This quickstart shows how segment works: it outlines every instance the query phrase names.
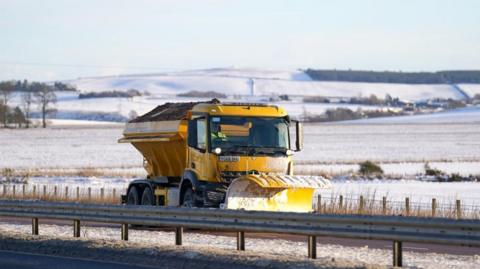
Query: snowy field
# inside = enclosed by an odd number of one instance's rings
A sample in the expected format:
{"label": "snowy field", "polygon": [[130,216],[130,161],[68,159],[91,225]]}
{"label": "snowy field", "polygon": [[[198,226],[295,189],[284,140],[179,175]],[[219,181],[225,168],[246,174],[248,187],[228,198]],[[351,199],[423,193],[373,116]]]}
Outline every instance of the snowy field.
{"label": "snowy field", "polygon": [[473,106],[471,107],[463,108],[449,111],[445,111],[429,114],[406,116],[387,117],[366,119],[351,121],[345,121],[341,124],[408,124],[438,124],[447,123],[454,124],[469,123],[473,123],[480,124],[480,106]]}
{"label": "snowy field", "polygon": [[[324,172],[334,174],[345,174],[358,170],[358,162],[368,160],[379,162],[386,173],[412,178],[416,174],[424,172],[425,162],[430,162],[430,166],[449,173],[480,174],[480,124],[455,124],[445,125],[437,124],[385,125],[357,124],[353,125],[339,124],[308,124],[305,128],[305,150],[296,155],[297,163],[296,170],[298,174],[319,174]],[[55,121],[56,125],[48,129],[0,129],[0,169],[11,168],[18,172],[25,171],[38,175],[30,178],[30,183],[39,185],[48,184],[78,186],[113,187],[124,188],[132,178],[145,176],[142,166],[142,157],[130,144],[117,144],[117,139],[121,137],[122,128],[117,126],[86,126],[77,125],[66,127]],[[429,200],[432,195],[439,199],[444,198],[448,202],[461,198],[465,203],[477,205],[480,200],[480,185],[476,183],[441,183],[410,181],[381,181],[347,182],[341,181],[333,181],[334,188],[326,193],[350,195],[370,194],[375,193],[377,197],[386,196],[393,200],[402,201],[407,195],[414,201]]]}
{"label": "snowy field", "polygon": [[415,101],[436,98],[464,99],[464,95],[454,87],[446,84],[432,85],[393,84],[377,83],[322,82],[311,80],[306,74],[299,70],[287,71],[278,71],[253,69],[218,68],[213,69],[173,72],[152,74],[126,75],[104,77],[82,78],[66,81],[76,86],[82,91],[126,90],[132,88],[138,89],[142,91],[146,90],[155,95],[173,95],[193,90],[225,92],[234,95],[268,96],[281,94],[311,96],[349,97],[368,96],[374,94],[382,98],[387,94],[402,99]]}
{"label": "snowy field", "polygon": [[[157,106],[169,102],[189,102],[210,101],[212,98],[194,98],[170,96],[143,96],[131,98],[98,98],[78,99],[78,93],[70,92],[57,92],[57,102],[55,106],[58,111],[55,116],[58,119],[95,120],[120,121],[126,121],[132,111],[139,115],[146,113],[153,109]],[[328,109],[334,109],[338,107],[348,108],[353,111],[360,109],[365,110],[383,110],[388,108],[380,106],[345,104],[302,103],[302,98],[295,98],[294,100],[286,102],[270,102],[268,97],[243,97],[239,98],[232,96],[220,99],[223,102],[246,102],[267,103],[280,106],[286,109],[288,113],[294,117],[298,117],[307,111],[310,114],[322,114]],[[16,94],[10,103],[13,105],[21,105],[21,94]],[[390,108],[390,110],[398,110],[398,108]],[[107,113],[116,115],[104,115]],[[36,111],[36,106],[32,108]],[[35,116],[39,116],[38,112]]]}
{"label": "snowy field", "polygon": [[[133,114],[141,115],[166,102],[183,102],[206,101],[211,98],[196,98],[180,97],[176,95],[192,91],[213,91],[226,94],[222,102],[254,102],[267,103],[283,106],[292,117],[297,118],[306,112],[310,114],[322,114],[328,109],[341,107],[353,110],[385,110],[387,107],[333,103],[329,104],[311,103],[303,103],[303,97],[309,96],[339,97],[343,98],[360,97],[368,97],[373,94],[380,98],[384,98],[387,94],[402,100],[419,101],[437,98],[463,100],[467,96],[472,97],[480,91],[480,87],[475,84],[450,85],[446,84],[436,85],[334,82],[326,82],[312,81],[306,74],[299,70],[283,71],[251,69],[219,68],[213,69],[184,71],[153,74],[123,75],[102,77],[82,78],[65,81],[76,86],[80,92],[103,91],[124,91],[135,88],[145,95],[131,98],[100,98],[78,99],[79,92],[57,92],[58,101],[55,106],[57,110],[55,117],[61,119],[116,121],[125,121]],[[439,117],[433,116],[404,117],[397,119],[400,123],[419,123],[429,119],[432,123],[455,122],[478,122],[478,107],[476,111],[459,111],[449,118],[444,115]],[[12,106],[21,105],[20,95],[16,94],[10,102]],[[276,101],[281,94],[285,94],[290,97],[291,101]],[[33,106],[33,117],[40,117],[37,107]],[[382,119],[375,119],[375,122],[390,123]],[[387,108],[391,110],[398,110],[401,108]]]}
{"label": "snowy field", "polygon": [[[443,163],[448,163],[449,169],[453,170],[452,163],[460,163],[466,165],[471,162],[480,162],[480,124],[458,124],[444,125],[440,124],[410,125],[370,125],[360,124],[356,125],[334,124],[306,124],[305,129],[305,147],[303,151],[295,155],[298,164],[308,165],[327,164],[356,164],[361,161],[369,160],[384,163],[422,163],[426,162]],[[0,158],[0,168],[38,168],[55,167],[66,168],[99,167],[138,167],[142,165],[141,155],[129,144],[120,144],[116,142],[122,135],[123,128],[116,125],[108,127],[83,126],[65,127],[60,126],[46,129],[0,129],[0,147],[2,151]],[[467,168],[473,173],[473,167]]]}
{"label": "snowy field", "polygon": [[[341,261],[347,259],[354,264],[376,264],[386,266],[391,266],[391,249],[379,249],[364,247],[346,247],[339,245],[327,244],[319,242],[317,246],[317,259],[333,259]],[[415,268],[480,268],[480,255],[456,255],[412,252],[405,248],[403,255],[404,266]],[[255,253],[265,255],[273,255],[279,257],[306,257],[307,242],[297,242],[278,239],[261,239],[249,238],[247,233],[246,248],[246,254]],[[194,251],[199,248],[212,248],[232,251],[236,249],[236,237],[218,236],[194,233],[184,233],[183,243],[187,250]],[[174,240],[175,234],[171,232],[157,231],[129,230],[129,241],[135,244],[140,244],[144,247],[170,245]],[[120,229],[108,227],[94,227],[82,226],[81,239],[98,240],[114,242],[120,239]],[[42,224],[40,230],[41,235],[57,239],[61,237],[71,241],[72,226]],[[31,224],[16,224],[0,222],[0,234],[26,235],[31,233]]]}

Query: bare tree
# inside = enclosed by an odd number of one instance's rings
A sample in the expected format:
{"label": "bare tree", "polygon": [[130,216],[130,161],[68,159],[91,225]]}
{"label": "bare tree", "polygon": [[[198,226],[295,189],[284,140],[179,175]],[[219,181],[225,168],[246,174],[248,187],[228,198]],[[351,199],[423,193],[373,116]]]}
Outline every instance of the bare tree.
{"label": "bare tree", "polygon": [[51,104],[55,104],[57,100],[56,95],[53,88],[43,83],[33,83],[32,88],[34,92],[34,96],[35,100],[39,107],[41,111],[42,117],[42,127],[46,129],[46,115],[55,111],[55,109],[51,108],[50,107]]}
{"label": "bare tree", "polygon": [[8,103],[12,96],[15,86],[13,82],[8,81],[6,82],[0,82],[0,94],[2,98],[3,104],[3,123],[4,127],[7,127],[8,109]]}
{"label": "bare tree", "polygon": [[33,97],[31,92],[29,91],[25,91],[22,95],[22,105],[25,117],[26,123],[25,121],[26,127],[27,128],[29,128],[29,124],[30,120],[29,121],[30,113],[30,108],[33,101]]}

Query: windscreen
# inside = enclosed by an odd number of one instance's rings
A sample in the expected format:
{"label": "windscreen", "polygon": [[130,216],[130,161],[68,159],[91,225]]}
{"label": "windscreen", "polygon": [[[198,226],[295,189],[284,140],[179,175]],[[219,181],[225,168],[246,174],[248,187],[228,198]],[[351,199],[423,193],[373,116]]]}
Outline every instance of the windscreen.
{"label": "windscreen", "polygon": [[271,118],[249,117],[239,117],[225,116],[223,117],[211,116],[210,121],[211,149],[219,147],[222,151],[237,150],[242,148],[263,149],[276,149],[287,150],[289,147],[289,141],[288,122],[283,118]]}

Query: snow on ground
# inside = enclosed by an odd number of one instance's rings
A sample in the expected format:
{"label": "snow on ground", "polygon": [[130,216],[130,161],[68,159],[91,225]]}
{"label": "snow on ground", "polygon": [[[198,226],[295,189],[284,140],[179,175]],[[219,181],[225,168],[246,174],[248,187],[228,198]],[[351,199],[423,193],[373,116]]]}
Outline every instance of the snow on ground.
{"label": "snow on ground", "polygon": [[[305,133],[304,150],[294,156],[298,164],[358,164],[358,162],[368,160],[387,163],[438,162],[480,162],[480,124],[461,124],[391,125],[357,125],[335,124],[307,124],[304,129]],[[131,145],[116,143],[121,136],[123,129],[118,127],[91,127],[87,128],[73,127],[22,129],[0,129],[0,136],[0,168],[35,168],[58,167],[62,168],[109,167],[142,167],[142,157]]]}
{"label": "snow on ground", "polygon": [[417,123],[426,124],[433,123],[437,124],[442,123],[480,123],[480,106],[473,106],[475,107],[470,107],[458,109],[430,114],[404,116],[388,117],[374,118],[341,122],[348,124],[415,124],[419,124]]}
{"label": "snow on ground", "polygon": [[[423,171],[424,164],[428,161],[431,167],[440,169],[448,173],[458,172],[462,174],[480,174],[480,124],[374,125],[359,125],[307,124],[305,128],[305,150],[293,156],[297,160],[296,173],[347,172],[358,171],[358,162],[368,160],[379,162],[386,172],[399,175],[413,175]],[[0,129],[0,169],[12,168],[16,171],[30,170],[45,177],[31,177],[31,184],[45,184],[70,185],[115,186],[124,187],[133,175],[144,175],[141,156],[130,144],[118,144],[117,139],[121,137],[122,128],[112,127],[108,128],[88,127],[63,127],[43,129]],[[462,199],[480,200],[480,184],[473,184],[467,189],[459,190],[450,186],[462,186],[454,183],[442,183],[438,184],[423,182],[424,186],[437,186],[442,189],[426,187],[422,188],[424,195],[444,196],[450,199],[456,196]],[[378,191],[394,193],[400,183],[390,182],[379,185]],[[345,184],[362,188],[369,186],[367,182],[349,182]],[[395,198],[402,200],[409,190],[406,183],[404,188],[400,188],[404,194]],[[75,173],[87,175],[79,178],[71,177]],[[334,193],[338,183],[334,182]]]}
{"label": "snow on ground", "polygon": [[[344,175],[358,172],[359,168],[359,164],[349,164],[343,163],[325,164],[322,163],[318,164],[298,164],[295,168],[296,173],[301,174],[317,174],[315,175],[327,174],[333,176]],[[480,175],[480,161],[446,161],[442,162],[439,161],[435,162],[428,162],[429,166],[434,169],[437,169],[447,174],[451,174],[456,173],[462,176],[476,175]],[[426,161],[422,162],[386,162],[388,163],[381,162],[377,164],[381,167],[385,174],[397,177],[402,177],[411,178],[415,175],[424,174]]]}
{"label": "snow on ground", "polygon": [[368,160],[379,162],[399,162],[454,161],[480,161],[480,124],[420,124],[413,125],[404,124],[392,125],[318,124],[307,124],[304,129],[305,135],[304,150],[294,156],[299,162],[315,164],[320,163],[350,163],[357,164],[361,161]]}
{"label": "snow on ground", "polygon": [[[374,249],[366,247],[345,247],[340,245],[326,244],[320,242],[317,246],[317,254],[318,258],[358,261],[368,264],[377,264],[391,266],[391,249]],[[480,257],[476,255],[456,255],[429,253],[415,253],[405,249],[403,253],[404,266],[412,266],[424,268],[474,268],[480,266]],[[306,257],[307,242],[297,242],[278,239],[264,239],[246,238],[246,250],[257,253],[291,257]],[[183,237],[183,244],[188,248],[205,247],[213,247],[228,250],[236,250],[236,237],[230,237],[186,232]],[[130,229],[129,234],[129,241],[136,243],[146,244],[150,246],[171,245],[175,238],[174,232],[136,230]],[[82,226],[81,237],[89,239],[115,241],[120,239],[120,228]],[[72,226],[41,224],[40,234],[57,238],[71,238]],[[31,224],[16,224],[0,222],[0,232],[4,234],[31,234]]]}
{"label": "snow on ground", "polygon": [[[169,96],[145,96],[129,98],[96,98],[78,99],[78,93],[72,92],[57,92],[57,102],[55,106],[57,110],[55,117],[59,119],[74,119],[79,120],[86,119],[94,121],[98,119],[113,121],[125,121],[133,110],[136,114],[141,115],[148,112],[157,106],[169,102],[191,102],[208,101],[212,98],[196,98]],[[348,108],[354,111],[358,109],[367,110],[374,110],[385,109],[385,107],[376,106],[345,104],[303,103],[301,98],[296,98],[296,100],[285,102],[279,102],[271,101],[266,97],[242,97],[241,102],[248,102],[267,103],[280,106],[286,109],[289,114],[294,117],[298,117],[306,112],[313,114],[322,114],[328,109],[334,109],[338,107]],[[223,102],[239,102],[238,98],[231,96],[220,100]],[[16,94],[15,98],[11,102],[12,105],[21,105],[20,95]],[[106,113],[113,114],[115,115],[106,115]]]}
{"label": "snow on ground", "polygon": [[4,129],[0,130],[0,148],[2,152],[0,155],[0,168],[10,167],[15,169],[22,168],[26,169],[37,168],[57,167],[68,168],[87,168],[92,167],[96,168],[105,167],[142,167],[142,157],[130,144],[120,144],[116,141],[122,137],[123,128],[96,128],[92,127],[86,128],[69,128]]}
{"label": "snow on ground", "polygon": [[479,94],[480,96],[480,84],[459,84],[458,86],[471,98],[472,98],[477,94]]}
{"label": "snow on ground", "polygon": [[476,182],[451,182],[447,183],[443,182],[426,182],[414,180],[340,180],[332,180],[332,190],[320,190],[323,197],[332,197],[336,198],[340,195],[357,200],[361,194],[364,197],[381,201],[383,196],[387,197],[387,200],[403,203],[406,197],[409,197],[411,202],[415,204],[425,204],[427,209],[431,207],[431,199],[436,197],[438,204],[454,206],[455,200],[460,199],[463,205],[471,207],[475,206],[477,210],[480,208],[480,183]]}
{"label": "snow on ground", "polygon": [[453,87],[447,84],[433,85],[392,84],[378,83],[323,82],[312,81],[302,71],[278,71],[251,69],[220,68],[218,69],[196,70],[191,71],[133,75],[127,75],[104,77],[82,78],[67,81],[83,91],[125,90],[133,88],[143,91],[147,91],[156,96],[165,95],[174,95],[194,90],[201,91],[214,91],[226,93],[230,95],[260,95],[267,96],[283,94],[296,95],[342,97],[352,97],[376,95],[382,99],[386,94],[403,99],[415,101],[436,98],[446,98],[461,99],[465,97]]}

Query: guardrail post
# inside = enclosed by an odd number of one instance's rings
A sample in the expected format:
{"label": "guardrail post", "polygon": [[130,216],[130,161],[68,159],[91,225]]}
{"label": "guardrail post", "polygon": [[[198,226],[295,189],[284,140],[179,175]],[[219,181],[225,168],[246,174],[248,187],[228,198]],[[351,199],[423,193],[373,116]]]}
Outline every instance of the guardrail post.
{"label": "guardrail post", "polygon": [[43,197],[46,198],[47,194],[47,186],[45,185],[43,185]]}
{"label": "guardrail post", "polygon": [[435,217],[436,213],[436,207],[437,207],[436,203],[436,199],[434,197],[432,200],[432,217]]}
{"label": "guardrail post", "polygon": [[402,242],[400,241],[394,241],[393,244],[393,266],[396,267],[402,267]]}
{"label": "guardrail post", "polygon": [[6,185],[3,185],[3,196],[6,196],[7,190]]}
{"label": "guardrail post", "polygon": [[341,212],[343,209],[343,195],[340,195],[339,198],[339,208]]}
{"label": "guardrail post", "polygon": [[69,190],[68,186],[65,186],[65,199],[69,200],[68,199],[69,195]]}
{"label": "guardrail post", "polygon": [[316,259],[317,257],[316,239],[316,236],[308,236],[308,258],[312,259]]}
{"label": "guardrail post", "polygon": [[80,220],[74,220],[74,230],[73,234],[75,234],[72,236],[76,237],[80,237]]}
{"label": "guardrail post", "polygon": [[34,198],[36,195],[36,187],[38,186],[34,185],[33,188],[32,193]]}
{"label": "guardrail post", "polygon": [[456,217],[457,219],[461,219],[462,217],[461,206],[461,202],[460,200],[456,200]]}
{"label": "guardrail post", "polygon": [[410,201],[409,197],[406,197],[405,200],[405,215],[408,216],[410,215]]}
{"label": "guardrail post", "polygon": [[385,215],[386,215],[387,209],[387,201],[385,196],[383,196],[382,199],[382,214]]}
{"label": "guardrail post", "polygon": [[25,197],[26,191],[26,185],[24,185],[26,184],[22,185],[22,196]]}
{"label": "guardrail post", "polygon": [[112,200],[115,201],[116,193],[116,188],[113,188],[112,193]]}
{"label": "guardrail post", "polygon": [[182,245],[183,237],[183,227],[176,227],[175,232],[175,245]]}
{"label": "guardrail post", "polygon": [[32,218],[32,235],[38,235],[39,233],[39,225],[38,218]]}
{"label": "guardrail post", "polygon": [[80,200],[80,188],[78,185],[76,188],[76,196],[77,200]]}
{"label": "guardrail post", "polygon": [[54,198],[57,198],[57,192],[58,194],[57,190],[58,188],[55,184],[54,189]]}
{"label": "guardrail post", "polygon": [[91,198],[91,187],[88,187],[88,199],[90,202]]}
{"label": "guardrail post", "polygon": [[100,191],[100,197],[103,202],[104,199],[104,188],[101,188]]}
{"label": "guardrail post", "polygon": [[16,194],[16,185],[13,185],[12,188],[12,194],[14,198]]}
{"label": "guardrail post", "polygon": [[245,232],[241,231],[238,231],[237,234],[237,250],[242,251],[246,250],[245,249]]}
{"label": "guardrail post", "polygon": [[121,240],[128,241],[128,224],[122,224],[121,229]]}

